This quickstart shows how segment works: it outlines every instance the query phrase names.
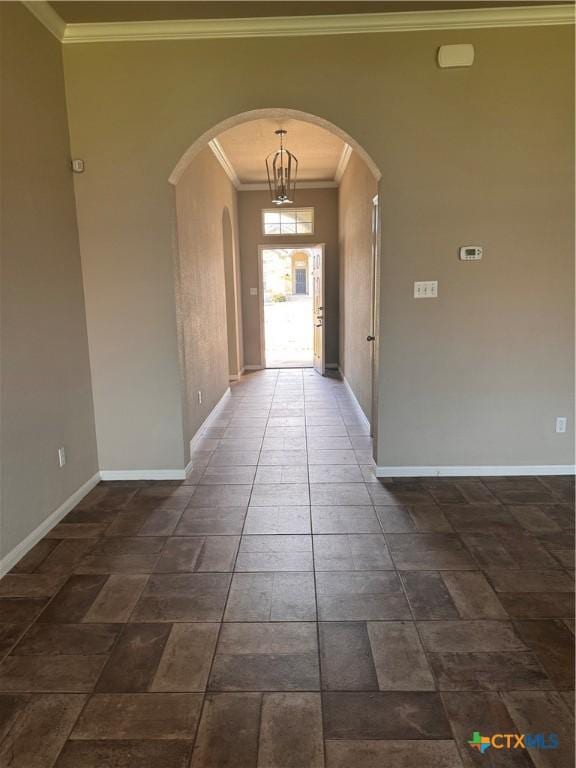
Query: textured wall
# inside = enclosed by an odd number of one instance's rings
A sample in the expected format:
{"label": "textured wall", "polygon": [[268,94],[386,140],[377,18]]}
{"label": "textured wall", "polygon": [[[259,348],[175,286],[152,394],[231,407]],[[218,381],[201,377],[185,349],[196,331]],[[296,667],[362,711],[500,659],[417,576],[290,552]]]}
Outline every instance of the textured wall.
{"label": "textured wall", "polygon": [[[88,323],[100,451],[115,466],[169,466],[182,452],[180,393],[172,266],[173,209],[167,179],[181,156],[196,139],[220,121],[247,110],[284,107],[318,115],[345,130],[367,150],[382,172],[380,187],[382,239],[379,428],[379,464],[569,464],[573,457],[573,31],[565,26],[363,35],[291,39],[205,40],[69,45],[64,52],[73,151],[87,160],[87,172],[76,180]],[[470,69],[440,70],[435,61],[439,44],[473,42],[477,59]],[[412,298],[413,280],[439,279],[439,299],[419,301]],[[465,264],[457,261],[457,247],[471,243],[485,246],[484,261]],[[569,416],[569,430],[564,436],[554,433],[554,417]]]}
{"label": "textured wall", "polygon": [[283,236],[262,236],[262,209],[271,207],[269,193],[260,191],[245,191],[239,193],[239,224],[242,279],[242,294],[244,329],[245,365],[259,365],[261,360],[260,327],[260,308],[261,296],[250,296],[250,287],[258,287],[258,245],[266,245],[270,247],[325,243],[326,303],[326,363],[338,364],[338,320],[339,306],[338,287],[339,283],[338,244],[338,214],[336,189],[321,189],[315,190],[303,189],[298,191],[297,207],[313,206],[315,210],[315,230],[313,235]]}
{"label": "textured wall", "polygon": [[[228,387],[229,361],[225,258],[228,250],[237,251],[236,191],[210,149],[206,147],[188,166],[175,188],[178,232],[177,297],[182,359],[183,384],[184,437],[187,445]],[[198,402],[198,391],[202,391],[202,404]]]}
{"label": "textured wall", "polygon": [[340,367],[368,419],[372,419],[372,369],[371,346],[366,340],[372,329],[372,293],[373,271],[372,248],[372,229],[373,199],[377,192],[377,182],[371,172],[357,154],[353,153],[350,159],[339,188],[339,242],[340,264]]}
{"label": "textured wall", "polygon": [[[9,553],[98,470],[79,247],[72,180],[61,51],[58,41],[19,3],[1,3],[1,174],[2,183],[1,286],[1,340],[2,356],[1,407],[2,504],[0,522],[0,556]],[[64,445],[68,463],[60,470],[56,451]]]}

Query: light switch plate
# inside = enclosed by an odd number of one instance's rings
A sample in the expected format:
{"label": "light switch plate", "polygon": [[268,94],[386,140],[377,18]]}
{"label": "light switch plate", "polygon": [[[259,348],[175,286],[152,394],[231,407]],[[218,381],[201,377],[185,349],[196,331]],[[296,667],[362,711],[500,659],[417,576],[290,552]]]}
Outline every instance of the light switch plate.
{"label": "light switch plate", "polygon": [[258,294],[257,288],[251,287],[250,290],[250,295],[255,296]]}
{"label": "light switch plate", "polygon": [[438,281],[421,281],[417,282],[414,282],[414,298],[436,298],[438,295]]}

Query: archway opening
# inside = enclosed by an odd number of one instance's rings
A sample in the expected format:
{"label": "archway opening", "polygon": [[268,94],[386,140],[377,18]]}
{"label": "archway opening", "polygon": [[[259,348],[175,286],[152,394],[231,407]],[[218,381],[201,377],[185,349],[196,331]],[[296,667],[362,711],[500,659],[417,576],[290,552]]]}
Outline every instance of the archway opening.
{"label": "archway opening", "polygon": [[[184,153],[168,179],[175,189],[177,238],[176,287],[178,293],[180,338],[186,349],[182,352],[186,435],[192,441],[233,380],[250,371],[270,367],[312,366],[322,374],[339,370],[351,386],[366,417],[374,423],[372,383],[374,379],[374,345],[367,345],[368,337],[377,337],[377,263],[374,245],[372,203],[381,173],[367,152],[345,131],[316,115],[289,109],[262,109],[235,115],[206,131]],[[278,127],[288,131],[285,142],[299,159],[296,198],[291,204],[275,210],[270,199],[265,174],[265,157],[276,147]],[[263,264],[272,252],[285,258],[280,288],[271,286]],[[307,304],[304,325],[286,310]],[[269,323],[267,308],[278,317]]]}

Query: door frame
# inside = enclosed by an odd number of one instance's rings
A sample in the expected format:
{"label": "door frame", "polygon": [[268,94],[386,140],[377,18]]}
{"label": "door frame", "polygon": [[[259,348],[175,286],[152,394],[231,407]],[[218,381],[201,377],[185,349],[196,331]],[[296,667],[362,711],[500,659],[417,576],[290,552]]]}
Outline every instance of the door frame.
{"label": "door frame", "polygon": [[[313,264],[312,275],[313,322],[313,369],[323,377],[326,372],[326,292],[325,267],[326,265],[324,243],[320,249],[320,255],[319,259],[320,265],[321,295],[320,299],[323,304],[316,309],[316,263]],[[320,325],[321,329],[321,346],[320,363],[317,368],[315,355],[316,347],[316,327],[319,327],[317,321],[321,319]],[[321,318],[318,317],[318,309],[322,312]],[[313,261],[316,262],[316,256]]]}
{"label": "door frame", "polygon": [[262,244],[258,244],[258,297],[259,317],[260,339],[260,369],[266,369],[265,336],[264,294],[263,255],[262,251],[269,250],[289,250],[293,251],[317,248],[321,248],[324,256],[325,254],[325,243],[321,242],[316,242],[311,244],[307,243],[288,244],[284,243]]}
{"label": "door frame", "polygon": [[371,334],[376,338],[371,344],[371,385],[372,389],[371,396],[370,432],[374,440],[374,446],[377,446],[378,426],[379,385],[380,381],[379,371],[380,359],[379,347],[380,339],[380,293],[381,247],[381,212],[378,192],[372,199],[372,253],[371,257],[372,277],[372,283]]}

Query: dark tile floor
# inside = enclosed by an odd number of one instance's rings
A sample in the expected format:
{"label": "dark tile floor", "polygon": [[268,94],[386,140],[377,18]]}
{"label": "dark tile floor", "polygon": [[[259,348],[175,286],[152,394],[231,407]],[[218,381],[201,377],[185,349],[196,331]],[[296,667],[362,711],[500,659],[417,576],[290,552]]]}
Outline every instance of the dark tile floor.
{"label": "dark tile floor", "polygon": [[[0,582],[0,765],[4,768],[448,768],[471,766],[566,768],[572,767],[573,651],[573,480],[564,477],[427,479],[378,481],[373,473],[369,435],[343,384],[308,371],[266,371],[245,377],[198,445],[193,476],[185,483],[102,483]],[[554,732],[561,738],[559,750],[474,751],[467,743],[473,733]]]}

